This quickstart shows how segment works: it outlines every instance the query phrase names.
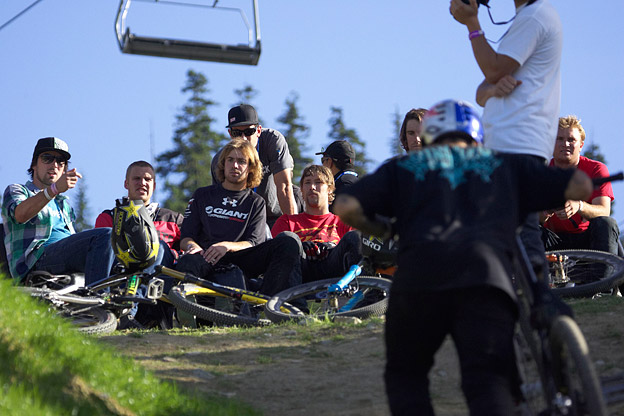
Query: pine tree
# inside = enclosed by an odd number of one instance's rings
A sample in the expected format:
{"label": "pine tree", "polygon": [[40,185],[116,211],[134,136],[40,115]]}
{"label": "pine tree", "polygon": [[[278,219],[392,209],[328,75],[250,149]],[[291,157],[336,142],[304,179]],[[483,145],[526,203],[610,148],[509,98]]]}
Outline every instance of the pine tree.
{"label": "pine tree", "polygon": [[74,223],[74,227],[76,232],[84,231],[93,228],[93,225],[88,221],[89,213],[88,202],[86,192],[87,194],[87,186],[84,177],[79,181],[76,187],[77,192],[76,195],[76,203],[73,205],[76,216]]}
{"label": "pine tree", "polygon": [[305,157],[302,153],[306,150],[305,139],[308,137],[310,128],[304,124],[303,116],[300,116],[297,106],[297,101],[299,97],[296,93],[291,92],[290,96],[285,99],[285,112],[276,120],[283,125],[280,130],[284,135],[288,145],[290,153],[294,160],[293,181],[297,183],[305,166],[313,162],[313,158]]}
{"label": "pine tree", "polygon": [[167,208],[180,212],[184,211],[192,194],[197,188],[211,184],[211,174],[210,170],[212,157],[227,141],[228,137],[212,130],[211,126],[214,120],[209,113],[209,108],[217,103],[206,97],[210,91],[208,87],[208,79],[201,73],[189,69],[186,82],[181,92],[190,94],[188,101],[182,108],[181,113],[176,116],[176,129],[173,136],[174,148],[157,156],[157,173],[165,178],[164,190],[170,196],[162,202]]}
{"label": "pine tree", "polygon": [[402,122],[402,116],[400,112],[398,107],[395,107],[395,111],[391,116],[392,122],[393,132],[388,142],[391,156],[396,156],[401,155],[405,152],[401,145],[400,138],[400,133]]}
{"label": "pine tree", "polygon": [[594,143],[590,143],[583,147],[584,148],[583,152],[583,156],[587,157],[587,158],[599,161],[605,164],[606,165],[607,164],[606,159],[604,155],[599,148],[599,145],[598,145]]}
{"label": "pine tree", "polygon": [[343,120],[343,111],[341,107],[330,107],[331,115],[329,121],[330,129],[328,136],[332,141],[341,140],[347,140],[353,147],[356,153],[355,168],[356,172],[361,176],[367,173],[367,165],[373,161],[367,158],[365,144],[359,137],[357,133],[354,129],[346,127]]}

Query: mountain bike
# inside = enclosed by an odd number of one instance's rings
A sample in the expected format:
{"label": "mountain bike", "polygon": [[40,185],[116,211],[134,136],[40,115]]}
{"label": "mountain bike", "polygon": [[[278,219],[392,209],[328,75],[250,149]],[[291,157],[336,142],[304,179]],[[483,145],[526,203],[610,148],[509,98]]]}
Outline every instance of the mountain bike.
{"label": "mountain bike", "polygon": [[560,297],[590,297],[596,294],[612,291],[624,282],[624,258],[606,252],[591,250],[560,250],[546,252],[549,268],[550,286]]}
{"label": "mountain bike", "polygon": [[[156,272],[179,280],[181,284],[173,287],[165,297],[178,309],[191,315],[217,325],[232,326],[262,326],[271,324],[271,321],[263,317],[264,307],[269,300],[269,296],[249,290],[224,285],[162,266],[156,266]],[[287,313],[297,313],[301,311],[289,304],[285,304],[280,307]],[[232,266],[217,269],[217,273],[232,271]]]}
{"label": "mountain bike", "polygon": [[[47,272],[37,271],[30,273],[23,282],[24,286],[18,286],[19,290],[50,305],[50,310],[60,316],[71,321],[80,332],[94,334],[110,333],[117,329],[119,319],[129,314],[137,304],[141,303],[154,305],[163,293],[164,282],[153,274],[143,272],[135,273],[128,273],[119,267],[118,272],[106,278],[86,286],[84,284],[84,274],[78,273],[67,275],[54,275]],[[139,289],[142,284],[146,289],[146,294],[140,294]]]}
{"label": "mountain bike", "polygon": [[[398,243],[392,239],[383,240],[377,237],[369,235],[361,235],[363,259],[357,264],[351,266],[342,278],[327,279],[310,282],[287,289],[273,296],[265,308],[265,314],[271,321],[276,323],[288,320],[299,320],[312,316],[331,319],[342,316],[365,318],[384,315],[387,309],[389,291],[391,284],[391,278],[396,269],[396,256],[398,249]],[[308,306],[308,311],[301,311],[295,314],[279,309],[283,304],[290,303],[301,298],[306,301]]]}

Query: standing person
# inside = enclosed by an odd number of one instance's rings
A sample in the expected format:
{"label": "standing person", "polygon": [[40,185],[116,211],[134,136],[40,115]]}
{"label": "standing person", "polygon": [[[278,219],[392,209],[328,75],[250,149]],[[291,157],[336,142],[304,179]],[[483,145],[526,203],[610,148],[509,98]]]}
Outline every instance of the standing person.
{"label": "standing person", "polygon": [[358,175],[355,171],[354,165],[356,154],[351,144],[345,140],[338,140],[333,142],[325,149],[315,155],[322,155],[321,161],[322,165],[328,168],[334,176],[334,180],[336,191],[341,189],[354,183],[358,180]]}
{"label": "standing person", "polygon": [[[516,13],[510,28],[503,37],[497,51],[490,46],[481,27],[478,17],[478,5],[476,0],[471,0],[469,5],[460,0],[451,0],[450,11],[455,19],[466,26],[474,56],[485,78],[476,90],[477,103],[483,106],[484,146],[500,152],[519,154],[535,158],[544,163],[551,157],[556,135],[560,104],[560,70],[562,46],[562,29],[559,16],[548,0],[514,0]],[[529,216],[523,227],[521,237],[534,267],[545,269],[544,248],[539,227],[539,215],[535,213]]]}
{"label": "standing person", "polygon": [[271,230],[273,237],[277,237],[281,232],[288,231],[295,233],[301,240],[306,257],[302,262],[302,278],[304,283],[312,281],[341,276],[348,270],[351,265],[358,263],[362,256],[361,249],[360,234],[351,227],[346,225],[335,215],[329,211],[329,204],[334,198],[334,180],[331,172],[327,167],[316,165],[310,165],[303,170],[300,184],[305,206],[305,212],[294,215],[282,215],[276,222]]}
{"label": "standing person", "polygon": [[[606,182],[596,189],[587,200],[567,200],[562,208],[546,213],[544,227],[556,233],[561,241],[548,249],[552,250],[567,249],[590,249],[604,251],[617,255],[619,232],[616,220],[610,216],[611,210],[611,202],[614,198],[611,182]],[[598,161],[579,155],[584,145],[585,132],[578,118],[572,115],[559,118],[559,126],[551,165],[566,169],[580,169],[592,178],[609,177],[607,166]]]}
{"label": "standing person", "polygon": [[284,289],[301,283],[300,259],[302,255],[302,248],[298,238],[291,233],[282,233],[277,238],[266,240],[266,212],[264,199],[251,189],[257,187],[262,178],[262,166],[257,153],[249,141],[235,138],[223,148],[220,154],[216,169],[218,184],[200,188],[194,192],[186,211],[181,233],[182,237],[181,246],[186,253],[180,259],[177,266],[178,270],[191,273],[197,276],[210,278],[213,266],[220,262],[237,265],[249,279],[264,275],[260,292],[269,295],[273,295]]}
{"label": "standing person", "polygon": [[377,220],[378,215],[396,219],[393,229],[397,230],[401,243],[398,255],[398,269],[394,276],[387,315],[385,336],[387,359],[385,375],[386,388],[392,415],[433,415],[433,409],[430,402],[428,374],[433,364],[435,355],[448,333],[453,339],[461,363],[462,387],[471,415],[513,415],[514,395],[517,391],[513,339],[517,312],[510,274],[515,231],[526,213],[562,204],[567,199],[583,199],[591,193],[591,181],[583,172],[572,170],[554,170],[533,159],[495,152],[477,145],[482,139],[481,123],[474,108],[464,103],[448,100],[435,105],[424,118],[423,150],[386,162],[373,174],[366,176],[337,196],[334,209],[344,222],[374,235],[389,235],[389,225]]}
{"label": "standing person", "polygon": [[11,276],[20,281],[32,270],[46,271],[55,274],[84,273],[86,284],[108,277],[114,260],[114,255],[111,245],[111,228],[87,230],[76,234],[73,224],[75,214],[64,193],[75,186],[82,176],[75,168],[67,170],[71,155],[65,142],[55,137],[40,138],[35,147],[28,172],[32,178],[24,184],[10,184],[4,192],[2,207],[2,216],[5,229],[5,243]]}
{"label": "standing person", "polygon": [[[253,106],[246,104],[242,104],[230,109],[228,113],[228,131],[231,138],[242,138],[249,141],[256,150],[262,163],[263,175],[262,180],[255,190],[265,200],[267,222],[271,227],[277,218],[283,214],[296,214],[297,210],[292,185],[292,171],[294,163],[284,136],[279,131],[268,128],[264,128],[260,125],[257,113]],[[211,167],[213,184],[218,184],[217,165],[221,150],[213,158]]]}
{"label": "standing person", "polygon": [[[159,263],[172,268],[180,250],[180,240],[183,215],[177,212],[164,208],[160,207],[158,202],[152,202],[151,200],[156,184],[156,178],[153,166],[149,163],[145,161],[135,161],[128,166],[124,183],[124,188],[127,189],[127,197],[131,200],[141,200],[146,208],[151,217],[157,232],[160,239],[170,249],[164,250],[162,259],[163,260]],[[103,211],[97,218],[95,225],[96,228],[113,226],[113,209]]]}
{"label": "standing person", "polygon": [[401,147],[407,152],[408,152],[422,148],[421,134],[422,130],[422,119],[427,110],[423,108],[416,109],[412,109],[406,113],[400,131],[400,139]]}

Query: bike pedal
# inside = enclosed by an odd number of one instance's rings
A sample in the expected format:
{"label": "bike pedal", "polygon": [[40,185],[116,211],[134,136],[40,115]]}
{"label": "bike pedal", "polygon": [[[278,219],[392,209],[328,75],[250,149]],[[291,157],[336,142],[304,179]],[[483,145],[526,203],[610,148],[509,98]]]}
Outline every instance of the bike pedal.
{"label": "bike pedal", "polygon": [[164,290],[164,280],[159,278],[154,277],[150,280],[148,284],[147,297],[149,299],[158,299],[163,296]]}

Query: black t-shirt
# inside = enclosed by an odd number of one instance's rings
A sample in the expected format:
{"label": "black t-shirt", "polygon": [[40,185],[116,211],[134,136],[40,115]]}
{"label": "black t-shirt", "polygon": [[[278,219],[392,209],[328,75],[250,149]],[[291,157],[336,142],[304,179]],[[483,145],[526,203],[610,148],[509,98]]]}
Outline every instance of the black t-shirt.
{"label": "black t-shirt", "polygon": [[215,243],[225,241],[248,241],[254,246],[266,241],[266,220],[265,203],[262,197],[248,189],[241,191],[228,191],[220,185],[212,185],[207,187],[203,187],[196,190],[185,211],[180,238],[191,238],[205,249]]}
{"label": "black t-shirt", "polygon": [[357,197],[368,218],[374,219],[376,214],[396,219],[395,228],[399,235],[398,271],[395,276],[395,286],[410,290],[441,290],[482,285],[491,285],[503,289],[513,297],[513,292],[508,277],[513,241],[516,229],[527,213],[560,206],[564,203],[564,191],[573,172],[548,168],[530,157],[520,155],[498,154],[481,147],[460,148],[443,146],[427,148],[400,158],[393,159],[383,165],[373,174],[364,177],[341,192]]}

